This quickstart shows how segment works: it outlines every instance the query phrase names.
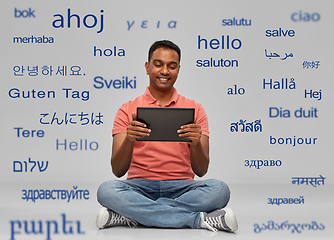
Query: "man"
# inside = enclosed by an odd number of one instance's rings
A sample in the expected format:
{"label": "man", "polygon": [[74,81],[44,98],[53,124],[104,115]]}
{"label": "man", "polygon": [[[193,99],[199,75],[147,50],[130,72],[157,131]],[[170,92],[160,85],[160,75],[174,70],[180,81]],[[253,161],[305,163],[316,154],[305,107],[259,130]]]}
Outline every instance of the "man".
{"label": "man", "polygon": [[[98,214],[96,222],[98,228],[102,228],[120,225],[136,226],[140,224],[149,227],[184,228],[204,228],[214,231],[221,230],[233,232],[237,230],[237,223],[233,211],[229,208],[222,208],[227,205],[230,195],[229,189],[224,182],[217,180],[194,181],[194,175],[201,177],[206,174],[209,164],[209,136],[207,116],[202,106],[194,101],[179,95],[174,87],[180,68],[181,51],[177,45],[167,40],[162,40],[154,43],[149,49],[148,60],[145,64],[146,71],[150,81],[145,93],[139,97],[122,105],[116,115],[112,132],[113,138],[111,164],[113,173],[119,178],[127,173],[127,180],[114,180],[103,183],[98,189],[97,198],[102,207]],[[136,120],[136,107],[160,107],[195,108],[195,123],[182,126],[178,131],[179,136],[192,140],[189,142],[160,142],[136,141],[136,139],[148,136],[151,131],[145,124]]]}

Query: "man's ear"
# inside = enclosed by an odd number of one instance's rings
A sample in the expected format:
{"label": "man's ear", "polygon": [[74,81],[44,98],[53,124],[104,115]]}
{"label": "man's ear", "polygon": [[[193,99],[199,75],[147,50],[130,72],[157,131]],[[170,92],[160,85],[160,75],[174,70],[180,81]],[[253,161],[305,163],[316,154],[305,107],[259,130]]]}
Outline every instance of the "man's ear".
{"label": "man's ear", "polygon": [[149,72],[148,74],[149,63],[147,62],[145,62],[146,73],[148,76]]}

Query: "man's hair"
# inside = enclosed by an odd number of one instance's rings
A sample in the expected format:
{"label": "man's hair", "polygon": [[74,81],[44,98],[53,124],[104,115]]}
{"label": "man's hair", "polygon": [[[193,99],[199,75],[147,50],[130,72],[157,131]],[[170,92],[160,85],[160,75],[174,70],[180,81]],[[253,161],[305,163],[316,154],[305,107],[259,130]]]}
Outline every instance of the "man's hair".
{"label": "man's hair", "polygon": [[177,52],[179,56],[179,63],[181,59],[181,51],[179,47],[171,41],[169,40],[160,40],[155,42],[154,42],[151,46],[148,53],[148,62],[150,62],[152,56],[154,51],[159,48],[171,49]]}

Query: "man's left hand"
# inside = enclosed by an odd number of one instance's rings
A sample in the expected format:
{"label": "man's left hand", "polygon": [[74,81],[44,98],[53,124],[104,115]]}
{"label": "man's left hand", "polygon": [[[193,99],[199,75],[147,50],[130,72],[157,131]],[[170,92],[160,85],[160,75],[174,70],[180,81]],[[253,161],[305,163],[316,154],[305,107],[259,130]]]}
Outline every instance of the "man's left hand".
{"label": "man's left hand", "polygon": [[181,128],[177,131],[179,135],[179,137],[181,137],[189,139],[193,142],[189,143],[192,145],[195,145],[199,143],[201,138],[202,133],[201,128],[201,126],[197,124],[189,124],[181,126]]}

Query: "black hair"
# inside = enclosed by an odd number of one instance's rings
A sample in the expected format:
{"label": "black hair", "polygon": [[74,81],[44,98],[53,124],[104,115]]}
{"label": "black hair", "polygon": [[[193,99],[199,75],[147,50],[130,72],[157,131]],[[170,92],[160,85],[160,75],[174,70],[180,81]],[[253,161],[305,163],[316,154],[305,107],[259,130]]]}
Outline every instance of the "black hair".
{"label": "black hair", "polygon": [[148,53],[148,61],[149,63],[154,51],[159,48],[168,48],[173,50],[177,52],[179,56],[179,63],[181,59],[181,51],[179,47],[171,41],[169,40],[160,40],[155,42],[151,45],[151,46]]}

